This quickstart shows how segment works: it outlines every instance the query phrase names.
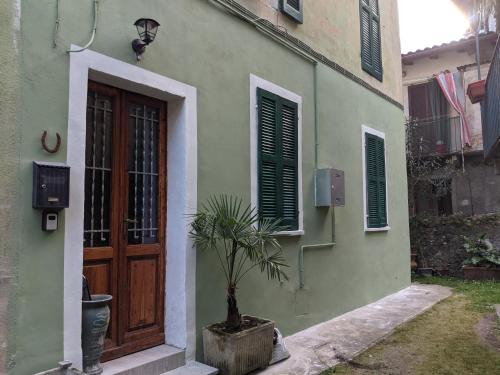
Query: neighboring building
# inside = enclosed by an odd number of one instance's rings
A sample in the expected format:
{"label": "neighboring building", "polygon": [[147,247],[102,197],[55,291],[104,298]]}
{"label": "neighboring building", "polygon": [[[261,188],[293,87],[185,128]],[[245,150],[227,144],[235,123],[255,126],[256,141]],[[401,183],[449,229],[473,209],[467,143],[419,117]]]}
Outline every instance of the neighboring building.
{"label": "neighboring building", "polygon": [[[471,36],[460,40],[408,53],[402,56],[403,72],[403,91],[406,117],[416,124],[413,136],[419,140],[423,153],[430,156],[440,156],[444,159],[453,158],[458,172],[450,177],[448,193],[437,197],[433,192],[434,186],[429,182],[419,185],[411,198],[414,209],[413,214],[449,214],[453,213],[478,214],[500,211],[500,172],[492,160],[484,161],[483,148],[483,138],[480,103],[472,104],[466,93],[469,84],[478,80],[475,37]],[[480,36],[481,75],[484,80],[488,73],[497,39],[495,31]],[[464,111],[464,122],[457,110],[450,103],[438,82],[437,78],[441,72],[450,72],[453,76],[458,99]],[[436,181],[440,179],[440,175],[435,175]]]}
{"label": "neighboring building", "polygon": [[493,160],[497,173],[500,173],[500,86],[500,42],[497,43],[486,81],[485,95],[481,103],[484,146],[484,155],[487,160]]}
{"label": "neighboring building", "polygon": [[[211,194],[237,194],[258,207],[262,215],[285,218],[290,229],[279,236],[289,265],[289,283],[269,283],[264,275],[254,272],[238,290],[240,311],[273,319],[287,335],[352,310],[410,285],[410,262],[405,162],[400,49],[397,0],[285,1],[286,8],[280,11],[277,0],[158,0],[140,1],[124,0],[53,2],[6,0],[0,4],[2,135],[0,226],[3,250],[0,271],[10,276],[9,282],[0,282],[2,302],[8,300],[8,308],[0,322],[2,356],[8,374],[31,374],[54,367],[62,359],[81,365],[81,273],[85,273],[94,292],[113,294],[112,315],[104,359],[109,360],[165,343],[185,350],[186,359],[201,358],[201,327],[224,319],[226,305],[223,277],[213,254],[194,251],[188,235],[190,216]],[[33,161],[65,163],[71,167],[69,207],[61,212],[56,232],[42,232],[42,214],[32,207]],[[314,176],[316,168],[335,168],[345,171],[345,207],[336,207],[336,246],[305,253],[303,269],[299,268],[299,249],[304,245],[327,243],[332,240],[330,208],[315,208]],[[130,44],[137,36],[133,21],[141,17],[154,17],[161,25],[154,41],[148,46],[142,60],[138,62]],[[51,154],[42,148],[41,139],[45,130],[47,150],[56,146],[56,133],[60,134],[60,150]],[[81,50],[93,33],[94,4],[98,10],[95,38],[87,50]],[[265,154],[269,164],[258,167]],[[269,136],[266,142],[258,134]]]}
{"label": "neighboring building", "polygon": [[[452,0],[455,5],[470,19],[472,25],[479,18],[480,23],[479,26],[479,33],[487,33],[496,31],[499,32],[500,30],[500,24],[498,24],[496,15],[500,14],[500,0],[482,1],[484,4],[489,3],[489,6],[484,8],[484,10],[479,16],[474,4],[481,1],[462,0]],[[473,32],[476,30],[471,30],[469,31]]]}

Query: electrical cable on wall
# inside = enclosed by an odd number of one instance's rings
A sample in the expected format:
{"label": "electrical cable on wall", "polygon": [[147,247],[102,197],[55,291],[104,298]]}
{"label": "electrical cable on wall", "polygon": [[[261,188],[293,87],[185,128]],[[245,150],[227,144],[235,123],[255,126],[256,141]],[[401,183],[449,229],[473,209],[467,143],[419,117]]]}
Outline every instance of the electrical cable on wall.
{"label": "electrical cable on wall", "polygon": [[54,30],[53,41],[53,48],[56,48],[57,46],[57,41],[59,32],[60,20],[60,19],[59,0],[56,0],[56,18]]}
{"label": "electrical cable on wall", "polygon": [[94,0],[94,22],[91,37],[89,41],[85,46],[80,49],[76,50],[67,50],[68,53],[76,53],[81,52],[89,48],[93,43],[96,35],[98,19],[98,0]]}

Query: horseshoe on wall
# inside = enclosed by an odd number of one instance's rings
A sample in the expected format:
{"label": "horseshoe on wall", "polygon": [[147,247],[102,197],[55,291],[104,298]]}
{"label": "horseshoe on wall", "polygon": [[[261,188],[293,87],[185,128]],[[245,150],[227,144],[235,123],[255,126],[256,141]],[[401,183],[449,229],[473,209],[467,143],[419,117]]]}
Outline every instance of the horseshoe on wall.
{"label": "horseshoe on wall", "polygon": [[46,140],[47,136],[47,131],[44,131],[42,137],[41,136],[41,141],[43,149],[49,153],[57,153],[60,147],[61,143],[61,139],[60,134],[56,132],[57,142],[55,146],[56,147],[51,148],[47,146]]}

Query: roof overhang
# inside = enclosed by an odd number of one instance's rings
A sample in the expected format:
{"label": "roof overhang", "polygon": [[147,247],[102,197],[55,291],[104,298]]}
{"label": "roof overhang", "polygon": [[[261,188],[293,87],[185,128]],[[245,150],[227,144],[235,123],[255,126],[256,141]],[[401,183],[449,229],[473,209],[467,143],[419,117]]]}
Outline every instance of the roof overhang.
{"label": "roof overhang", "polygon": [[[413,61],[423,58],[428,57],[432,58],[437,56],[442,53],[451,51],[464,52],[470,51],[471,53],[475,53],[475,35],[469,37],[435,46],[407,53],[402,55],[402,61],[404,65],[411,65]],[[498,36],[497,32],[490,32],[479,36],[481,48],[490,47],[493,52]]]}

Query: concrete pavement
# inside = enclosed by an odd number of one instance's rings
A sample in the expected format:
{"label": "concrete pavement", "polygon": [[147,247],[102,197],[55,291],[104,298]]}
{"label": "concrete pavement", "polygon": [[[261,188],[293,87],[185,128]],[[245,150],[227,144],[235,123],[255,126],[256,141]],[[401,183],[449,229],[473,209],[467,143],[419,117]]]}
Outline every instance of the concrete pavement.
{"label": "concrete pavement", "polygon": [[315,375],[338,364],[342,358],[351,359],[389,335],[399,326],[409,321],[430,308],[438,302],[450,296],[453,292],[448,288],[436,285],[428,285],[414,284],[407,288],[373,303],[347,313],[331,320],[312,327],[285,338],[286,345],[291,354],[289,359],[268,368],[258,373],[260,375]]}

